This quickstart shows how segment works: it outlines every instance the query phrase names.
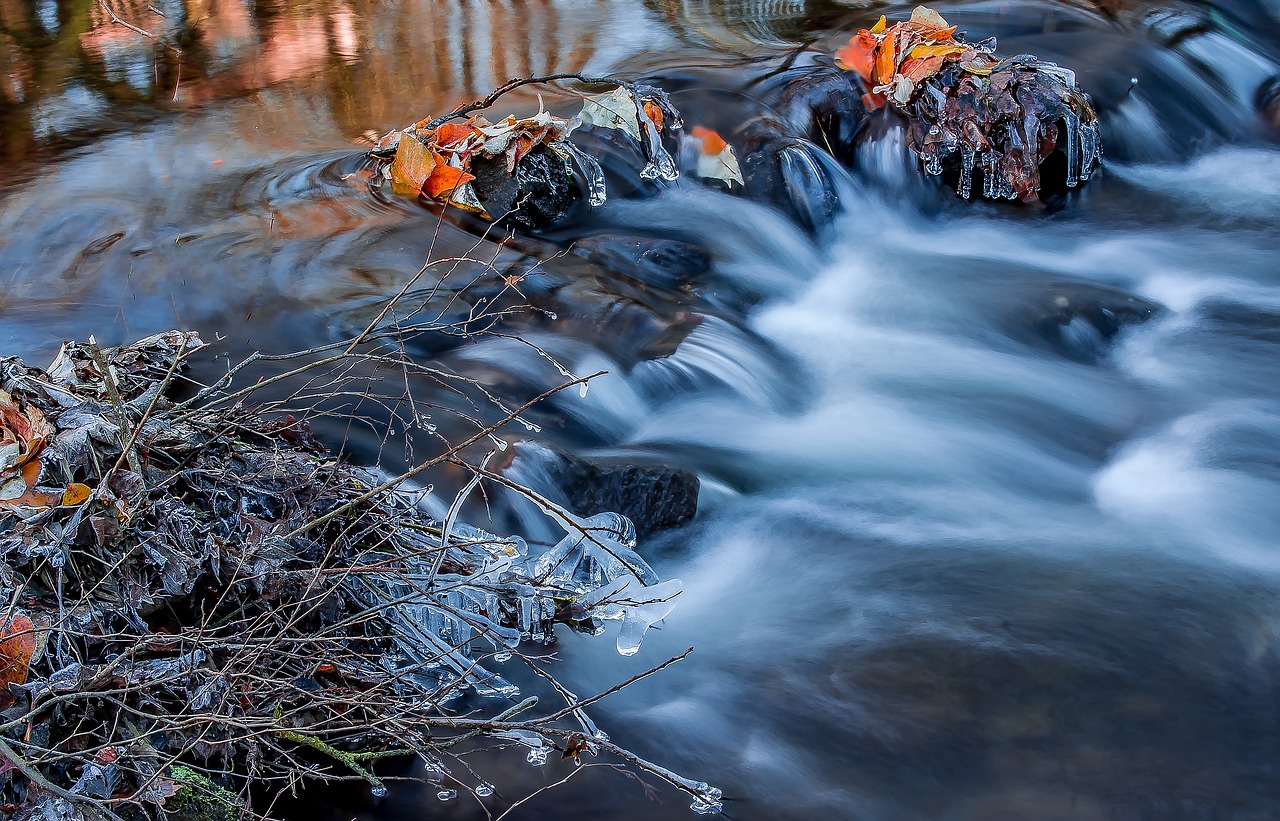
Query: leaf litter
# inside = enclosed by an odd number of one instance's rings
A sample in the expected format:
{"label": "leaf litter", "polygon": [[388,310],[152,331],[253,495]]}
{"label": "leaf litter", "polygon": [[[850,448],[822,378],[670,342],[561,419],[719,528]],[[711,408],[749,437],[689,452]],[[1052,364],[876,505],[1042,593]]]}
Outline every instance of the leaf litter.
{"label": "leaf litter", "polygon": [[1065,186],[1072,189],[1090,177],[1101,158],[1102,149],[1096,113],[1088,96],[1078,87],[1074,72],[1028,54],[997,58],[994,39],[973,44],[955,35],[958,30],[933,10],[918,5],[908,20],[889,25],[884,15],[871,29],[861,29],[834,55],[839,66],[860,75],[869,90],[866,100],[873,107],[888,106],[907,117],[909,142],[929,175],[942,175],[949,165],[956,170],[956,192],[967,200],[972,194],[976,170],[982,179],[982,197],[1037,202],[1042,189],[1042,165],[1060,146],[1066,160]]}

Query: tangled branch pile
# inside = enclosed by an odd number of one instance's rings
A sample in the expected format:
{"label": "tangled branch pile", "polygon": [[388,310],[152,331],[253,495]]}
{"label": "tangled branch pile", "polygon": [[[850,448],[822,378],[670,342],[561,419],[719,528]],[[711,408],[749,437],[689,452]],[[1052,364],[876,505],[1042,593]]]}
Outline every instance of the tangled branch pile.
{"label": "tangled branch pile", "polygon": [[889,104],[908,118],[910,142],[928,174],[943,175],[947,161],[959,165],[956,187],[961,197],[970,198],[975,167],[981,170],[984,197],[1036,201],[1041,189],[1041,167],[1061,142],[1066,156],[1066,185],[1071,188],[1088,179],[1101,155],[1097,118],[1087,95],[1077,86],[1073,72],[1026,54],[1001,59],[994,56],[995,39],[971,44],[955,36],[956,29],[935,12],[920,5],[907,20],[889,27],[883,15],[873,28],[860,30],[836,55],[839,66],[857,72],[871,90],[869,102],[874,106]]}
{"label": "tangled branch pile", "polygon": [[[698,807],[719,809],[719,792],[633,756],[597,731],[577,698],[556,684],[567,704],[536,712],[532,697],[492,718],[478,716],[468,694],[510,699],[519,692],[496,668],[523,664],[555,683],[520,647],[523,641],[552,642],[554,624],[598,634],[601,620],[620,619],[619,651],[633,654],[648,627],[669,611],[680,582],[662,582],[636,553],[630,522],[614,513],[582,519],[532,495],[568,532],[553,548],[532,549],[518,537],[499,537],[457,522],[457,503],[443,522],[428,517],[402,477],[386,479],[328,457],[305,421],[263,418],[211,388],[180,404],[168,398],[188,358],[203,347],[197,336],[174,331],[116,349],[68,344],[48,371],[0,359],[5,499],[0,522],[0,812],[21,819],[156,818],[195,801],[206,818],[232,817],[254,802],[311,779],[355,779],[386,792],[373,763],[388,756],[414,756],[447,795],[452,786],[493,791],[452,775],[450,751],[476,735],[526,749],[531,763],[544,763],[553,748],[575,758],[586,752],[607,753],[690,794]],[[413,474],[446,460],[462,467],[461,448],[492,435],[498,424],[414,468]],[[475,479],[511,483],[474,465]]]}

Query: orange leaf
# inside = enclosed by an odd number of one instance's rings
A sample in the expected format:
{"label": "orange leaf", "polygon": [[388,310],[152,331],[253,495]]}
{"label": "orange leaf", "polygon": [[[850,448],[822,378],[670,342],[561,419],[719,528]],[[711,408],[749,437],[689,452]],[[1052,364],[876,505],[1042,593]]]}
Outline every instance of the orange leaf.
{"label": "orange leaf", "polygon": [[422,191],[424,184],[433,171],[437,163],[437,157],[414,135],[406,133],[401,137],[395,158],[390,168],[392,188],[396,194],[407,195],[415,195]]}
{"label": "orange leaf", "polygon": [[879,49],[876,60],[876,76],[877,84],[887,84],[893,79],[896,69],[894,36],[886,36]]}
{"label": "orange leaf", "polygon": [[659,132],[663,130],[664,120],[664,116],[660,106],[649,100],[645,100],[642,106],[644,112],[654,124]]}
{"label": "orange leaf", "polygon": [[93,492],[91,488],[84,484],[80,483],[70,483],[63,492],[61,502],[62,506],[79,506],[89,499]]}
{"label": "orange leaf", "polygon": [[450,122],[440,125],[434,132],[436,144],[440,146],[451,146],[468,138],[474,133],[474,129],[470,123],[455,123]]}
{"label": "orange leaf", "polygon": [[0,631],[0,689],[6,689],[9,684],[21,684],[25,682],[29,671],[29,667],[37,646],[36,629],[30,618],[21,613],[16,613]]}
{"label": "orange leaf", "polygon": [[870,82],[875,59],[875,51],[879,44],[876,38],[870,31],[862,29],[847,44],[835,53],[836,62],[842,69],[856,71],[865,81]]}
{"label": "orange leaf", "polygon": [[690,130],[690,136],[702,141],[703,154],[714,155],[721,153],[727,146],[726,141],[716,132],[701,126],[697,126]]}
{"label": "orange leaf", "polygon": [[446,164],[441,156],[435,153],[435,166],[423,184],[423,192],[433,199],[437,199],[444,195],[451,195],[460,186],[475,179],[475,176],[461,169]]}

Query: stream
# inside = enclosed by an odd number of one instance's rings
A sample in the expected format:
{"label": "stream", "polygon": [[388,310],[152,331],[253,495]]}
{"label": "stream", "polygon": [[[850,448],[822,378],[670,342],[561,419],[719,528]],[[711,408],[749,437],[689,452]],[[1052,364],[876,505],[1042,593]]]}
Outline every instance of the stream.
{"label": "stream", "polygon": [[[721,787],[731,819],[947,820],[1276,819],[1280,805],[1280,155],[1257,91],[1280,72],[1280,8],[1271,3],[977,1],[937,7],[964,31],[1071,67],[1098,104],[1106,155],[1090,183],[1046,209],[966,200],[918,171],[899,126],[878,116],[833,180],[842,211],[817,231],[768,206],[684,180],[651,197],[616,196],[569,240],[635,235],[697,245],[706,259],[618,278],[597,258],[551,257],[527,281],[536,309],[508,326],[541,349],[498,338],[409,350],[520,401],[559,382],[545,352],[580,375],[605,370],[584,396],[565,391],[528,416],[540,429],[511,432],[568,453],[690,468],[701,480],[697,518],[639,544],[659,575],[684,582],[677,607],[634,657],[618,656],[610,640],[564,633],[555,672],[580,695],[601,691],[692,646],[688,659],[597,704],[592,715],[614,740],[667,767]],[[65,338],[115,344],[174,327],[198,329],[219,357],[199,366],[206,378],[253,351],[284,353],[356,334],[431,255],[467,254],[476,237],[409,201],[373,198],[359,172],[371,137],[482,95],[508,77],[554,71],[721,78],[764,72],[801,44],[828,52],[883,13],[901,20],[912,6],[804,0],[302,0],[128,0],[113,7],[179,50],[113,24],[89,0],[0,0],[0,352],[45,364]],[[608,769],[500,755],[471,762],[498,796],[437,801],[434,788],[404,785],[378,804],[356,790],[338,791],[295,817],[480,819],[574,772],[569,782],[520,806],[511,818],[694,818],[679,794],[649,801],[639,784]],[[316,431],[393,474],[413,460],[406,438],[385,420],[357,429],[329,419]],[[548,541],[556,528],[530,505],[497,496],[468,510],[472,523]],[[751,85],[718,94],[694,84],[672,97],[685,112],[723,120],[764,110]],[[516,449],[509,475],[554,498],[564,490]],[[492,250],[496,270],[520,271],[545,248],[533,241]],[[513,96],[512,108],[538,106],[532,91]]]}

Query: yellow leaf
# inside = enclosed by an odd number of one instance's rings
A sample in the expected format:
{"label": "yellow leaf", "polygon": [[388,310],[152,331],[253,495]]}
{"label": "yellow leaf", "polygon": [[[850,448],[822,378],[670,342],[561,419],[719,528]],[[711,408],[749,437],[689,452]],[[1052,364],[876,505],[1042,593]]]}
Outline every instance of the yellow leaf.
{"label": "yellow leaf", "polygon": [[89,499],[92,494],[92,489],[86,485],[81,483],[71,483],[66,488],[63,493],[61,502],[62,506],[79,506]]}
{"label": "yellow leaf", "polygon": [[948,43],[936,44],[920,45],[916,46],[910,51],[909,56],[914,59],[924,59],[932,57],[946,57],[961,54],[966,50],[965,46],[953,43],[949,44]]}
{"label": "yellow leaf", "polygon": [[870,33],[875,34],[881,34],[886,30],[887,24],[887,19],[883,14],[874,26],[870,29]]}

